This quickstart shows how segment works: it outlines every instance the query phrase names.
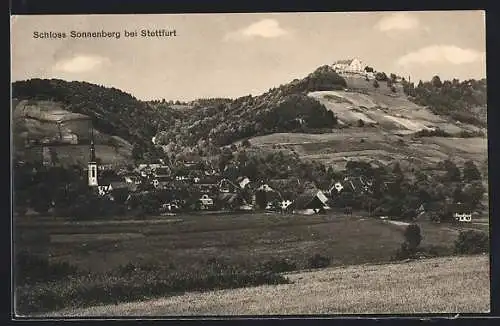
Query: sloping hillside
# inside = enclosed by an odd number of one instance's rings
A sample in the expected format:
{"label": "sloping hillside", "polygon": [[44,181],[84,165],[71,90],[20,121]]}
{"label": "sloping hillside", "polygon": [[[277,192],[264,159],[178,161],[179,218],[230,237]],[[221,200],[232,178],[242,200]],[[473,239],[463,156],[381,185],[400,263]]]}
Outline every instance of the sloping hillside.
{"label": "sloping hillside", "polygon": [[[91,120],[89,116],[68,111],[63,104],[59,102],[40,100],[17,100],[13,100],[13,118],[14,124],[13,129],[14,149],[17,158],[27,161],[44,160],[44,155],[40,144],[47,148],[55,160],[64,165],[73,165],[86,166],[89,158],[89,147]],[[94,129],[93,135],[96,145],[96,154],[103,164],[127,163],[131,161],[132,145],[121,137],[106,134]]]}
{"label": "sloping hillside", "polygon": [[[258,147],[287,149],[297,152],[300,157],[321,162],[342,170],[349,159],[368,161],[376,165],[388,164],[394,161],[405,162],[417,168],[424,168],[443,160],[450,158],[460,164],[467,160],[472,160],[487,172],[487,149],[486,128],[472,119],[467,123],[454,120],[457,112],[467,112],[467,107],[454,111],[452,106],[442,110],[443,114],[436,114],[435,109],[415,103],[415,99],[407,96],[404,91],[407,86],[404,82],[400,83],[393,83],[394,89],[389,88],[386,82],[380,81],[376,88],[373,81],[360,76],[346,76],[347,89],[309,92],[308,96],[314,98],[335,114],[341,127],[327,134],[315,135],[300,133],[279,133],[251,138],[250,143]],[[486,110],[485,105],[481,100],[472,101],[476,110]],[[481,109],[476,105],[483,104]]]}
{"label": "sloping hillside", "polygon": [[[216,99],[212,102],[205,100],[196,101],[193,109],[182,115],[177,111],[177,119],[172,127],[166,130],[159,136],[159,141],[164,144],[172,142],[193,146],[204,140],[217,145],[227,145],[235,141],[255,136],[270,134],[277,132],[306,132],[329,131],[337,126],[336,117],[314,98],[308,97],[306,92],[337,89],[343,89],[346,85],[345,80],[328,66],[322,66],[304,78],[272,89],[259,96],[244,96],[231,101]],[[165,104],[156,106],[161,110],[168,110],[173,105]]]}
{"label": "sloping hillside", "polygon": [[161,113],[131,95],[114,88],[105,87],[85,82],[71,82],[55,79],[48,80],[36,79],[12,83],[12,96],[18,100],[47,100],[58,103],[59,106],[71,112],[80,113],[90,117],[95,128],[106,134],[118,136],[132,143],[147,147],[151,146],[151,139],[158,131],[168,127],[168,122]]}
{"label": "sloping hillside", "polygon": [[[175,149],[169,156],[185,149],[204,155],[214,155],[212,149],[249,139],[251,143],[267,142],[271,139],[298,152],[302,156],[328,163],[338,164],[352,158],[363,158],[384,162],[406,159],[423,162],[434,162],[450,156],[462,160],[470,158],[483,165],[487,151],[485,136],[486,81],[441,81],[436,79],[416,85],[402,80],[389,79],[374,81],[359,75],[339,76],[330,66],[322,66],[304,78],[294,80],[257,96],[245,96],[235,99],[202,99],[188,103],[159,101],[143,102],[124,92],[84,82],[68,82],[54,79],[46,80],[35,79],[13,83],[13,95],[17,101],[27,100],[36,101],[49,100],[60,109],[89,116],[94,126],[103,134],[120,137],[135,146],[134,157],[153,157],[164,154],[151,141],[154,136],[156,144]],[[313,139],[298,145],[281,138],[287,133]],[[49,131],[31,124],[30,132],[43,134]],[[443,145],[443,142],[455,142],[461,145],[452,149]],[[479,154],[475,145],[468,146],[470,142],[481,143]],[[18,124],[18,131],[25,132],[27,127]],[[435,136],[446,137],[440,142]]]}

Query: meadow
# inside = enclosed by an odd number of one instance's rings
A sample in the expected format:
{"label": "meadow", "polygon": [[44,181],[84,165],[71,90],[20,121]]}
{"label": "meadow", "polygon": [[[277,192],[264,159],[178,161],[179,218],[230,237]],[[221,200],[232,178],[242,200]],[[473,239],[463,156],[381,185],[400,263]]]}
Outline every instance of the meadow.
{"label": "meadow", "polygon": [[[25,273],[47,270],[48,278],[27,282],[17,281],[19,311],[24,314],[52,311],[70,307],[80,307],[149,299],[154,297],[176,295],[191,291],[205,291],[271,284],[285,284],[290,282],[281,272],[338,266],[391,262],[404,239],[405,225],[397,225],[366,216],[346,217],[340,213],[333,212],[325,215],[307,216],[258,213],[250,214],[229,214],[183,215],[146,218],[142,220],[118,220],[74,221],[28,218],[16,219],[14,246],[17,252],[41,257],[47,261],[33,265]],[[420,247],[425,256],[453,255],[453,246],[459,231],[459,227],[439,225],[422,221],[420,225],[423,237]],[[46,264],[58,266],[52,270]]]}

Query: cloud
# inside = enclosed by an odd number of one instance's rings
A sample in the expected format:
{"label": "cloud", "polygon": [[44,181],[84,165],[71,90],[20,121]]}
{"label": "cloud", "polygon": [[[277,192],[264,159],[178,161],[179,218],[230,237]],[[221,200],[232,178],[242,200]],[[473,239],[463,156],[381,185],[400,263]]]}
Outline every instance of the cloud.
{"label": "cloud", "polygon": [[284,29],[280,26],[278,21],[274,19],[263,19],[248,26],[242,29],[228,33],[226,36],[226,40],[242,40],[249,39],[257,37],[268,38],[275,38],[287,35],[289,32]]}
{"label": "cloud", "polygon": [[420,27],[420,23],[418,19],[412,15],[408,13],[403,12],[401,13],[394,13],[382,18],[376,25],[375,27],[379,30],[383,32],[387,32],[397,30],[410,30],[415,29]]}
{"label": "cloud", "polygon": [[54,66],[54,70],[63,72],[76,73],[85,72],[90,71],[96,69],[106,62],[107,58],[102,57],[98,56],[84,55],[79,55],[69,59],[65,59],[58,62]]}
{"label": "cloud", "polygon": [[485,53],[472,49],[464,49],[454,45],[434,45],[425,47],[413,52],[408,53],[399,58],[396,62],[400,65],[419,64],[451,63],[456,65],[475,62],[485,60]]}

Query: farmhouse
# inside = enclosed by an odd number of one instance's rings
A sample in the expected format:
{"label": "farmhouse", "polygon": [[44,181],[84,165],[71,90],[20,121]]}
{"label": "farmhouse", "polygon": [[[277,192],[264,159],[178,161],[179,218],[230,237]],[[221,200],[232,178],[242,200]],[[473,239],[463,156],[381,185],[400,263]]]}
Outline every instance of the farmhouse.
{"label": "farmhouse", "polygon": [[246,204],[244,200],[240,194],[236,193],[220,193],[217,197],[217,206],[223,209],[232,210],[237,210],[239,209]]}
{"label": "farmhouse", "polygon": [[302,194],[298,196],[296,200],[291,204],[291,207],[295,213],[310,215],[321,212],[330,208],[328,205],[328,199],[324,193],[320,190],[314,189],[309,189]]}
{"label": "farmhouse", "polygon": [[214,206],[214,202],[212,198],[210,198],[208,194],[203,194],[200,198],[199,200],[201,205],[201,209],[209,209],[213,207]]}
{"label": "farmhouse", "polygon": [[446,207],[447,212],[452,214],[452,217],[455,221],[460,222],[471,222],[472,220],[472,212],[468,209],[463,204],[459,203],[455,203],[451,204],[448,204]]}

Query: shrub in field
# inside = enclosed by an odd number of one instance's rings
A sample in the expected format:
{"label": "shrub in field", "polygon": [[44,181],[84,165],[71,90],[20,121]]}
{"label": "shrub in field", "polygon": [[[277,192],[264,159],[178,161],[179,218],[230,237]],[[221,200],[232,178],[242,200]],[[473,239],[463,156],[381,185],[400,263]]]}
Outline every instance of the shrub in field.
{"label": "shrub in field", "polygon": [[54,281],[66,278],[77,273],[77,268],[66,262],[62,262],[50,263],[47,258],[34,255],[27,252],[21,252],[16,255],[15,264],[16,284],[27,284],[39,282]]}
{"label": "shrub in field", "polygon": [[453,248],[451,247],[435,245],[430,245],[425,247],[421,247],[419,251],[433,257],[445,256],[450,254],[453,250]]}
{"label": "shrub in field", "polygon": [[422,239],[421,231],[419,226],[416,224],[409,224],[404,233],[405,241],[408,245],[411,250],[413,250],[417,248],[420,243]]}
{"label": "shrub in field", "polygon": [[401,245],[400,249],[396,252],[395,259],[398,260],[412,258],[415,256],[417,248],[421,242],[422,238],[420,227],[416,224],[411,224],[406,227],[404,234],[405,240]]}
{"label": "shrub in field", "polygon": [[489,250],[489,240],[488,235],[484,232],[479,231],[475,230],[468,230],[464,231],[461,231],[458,238],[455,242],[455,252],[458,254],[474,254],[488,252]]}
{"label": "shrub in field", "polygon": [[212,269],[193,271],[169,271],[163,268],[151,270],[137,269],[131,264],[117,272],[103,275],[86,275],[69,279],[64,282],[38,283],[33,285],[21,286],[17,288],[17,311],[24,314],[45,311],[57,310],[67,306],[83,306],[124,302],[182,293],[186,291],[196,291],[255,286],[265,284],[282,284],[289,283],[289,280],[278,274],[270,272],[261,272],[247,271],[232,266],[226,265],[223,270]]}
{"label": "shrub in field", "polygon": [[272,259],[265,262],[261,265],[261,269],[268,272],[279,273],[291,271],[298,269],[296,263],[288,259]]}
{"label": "shrub in field", "polygon": [[315,255],[309,258],[308,263],[308,267],[311,268],[315,269],[316,268],[323,268],[329,266],[330,262],[330,258],[328,257],[323,256],[319,254],[315,254]]}

